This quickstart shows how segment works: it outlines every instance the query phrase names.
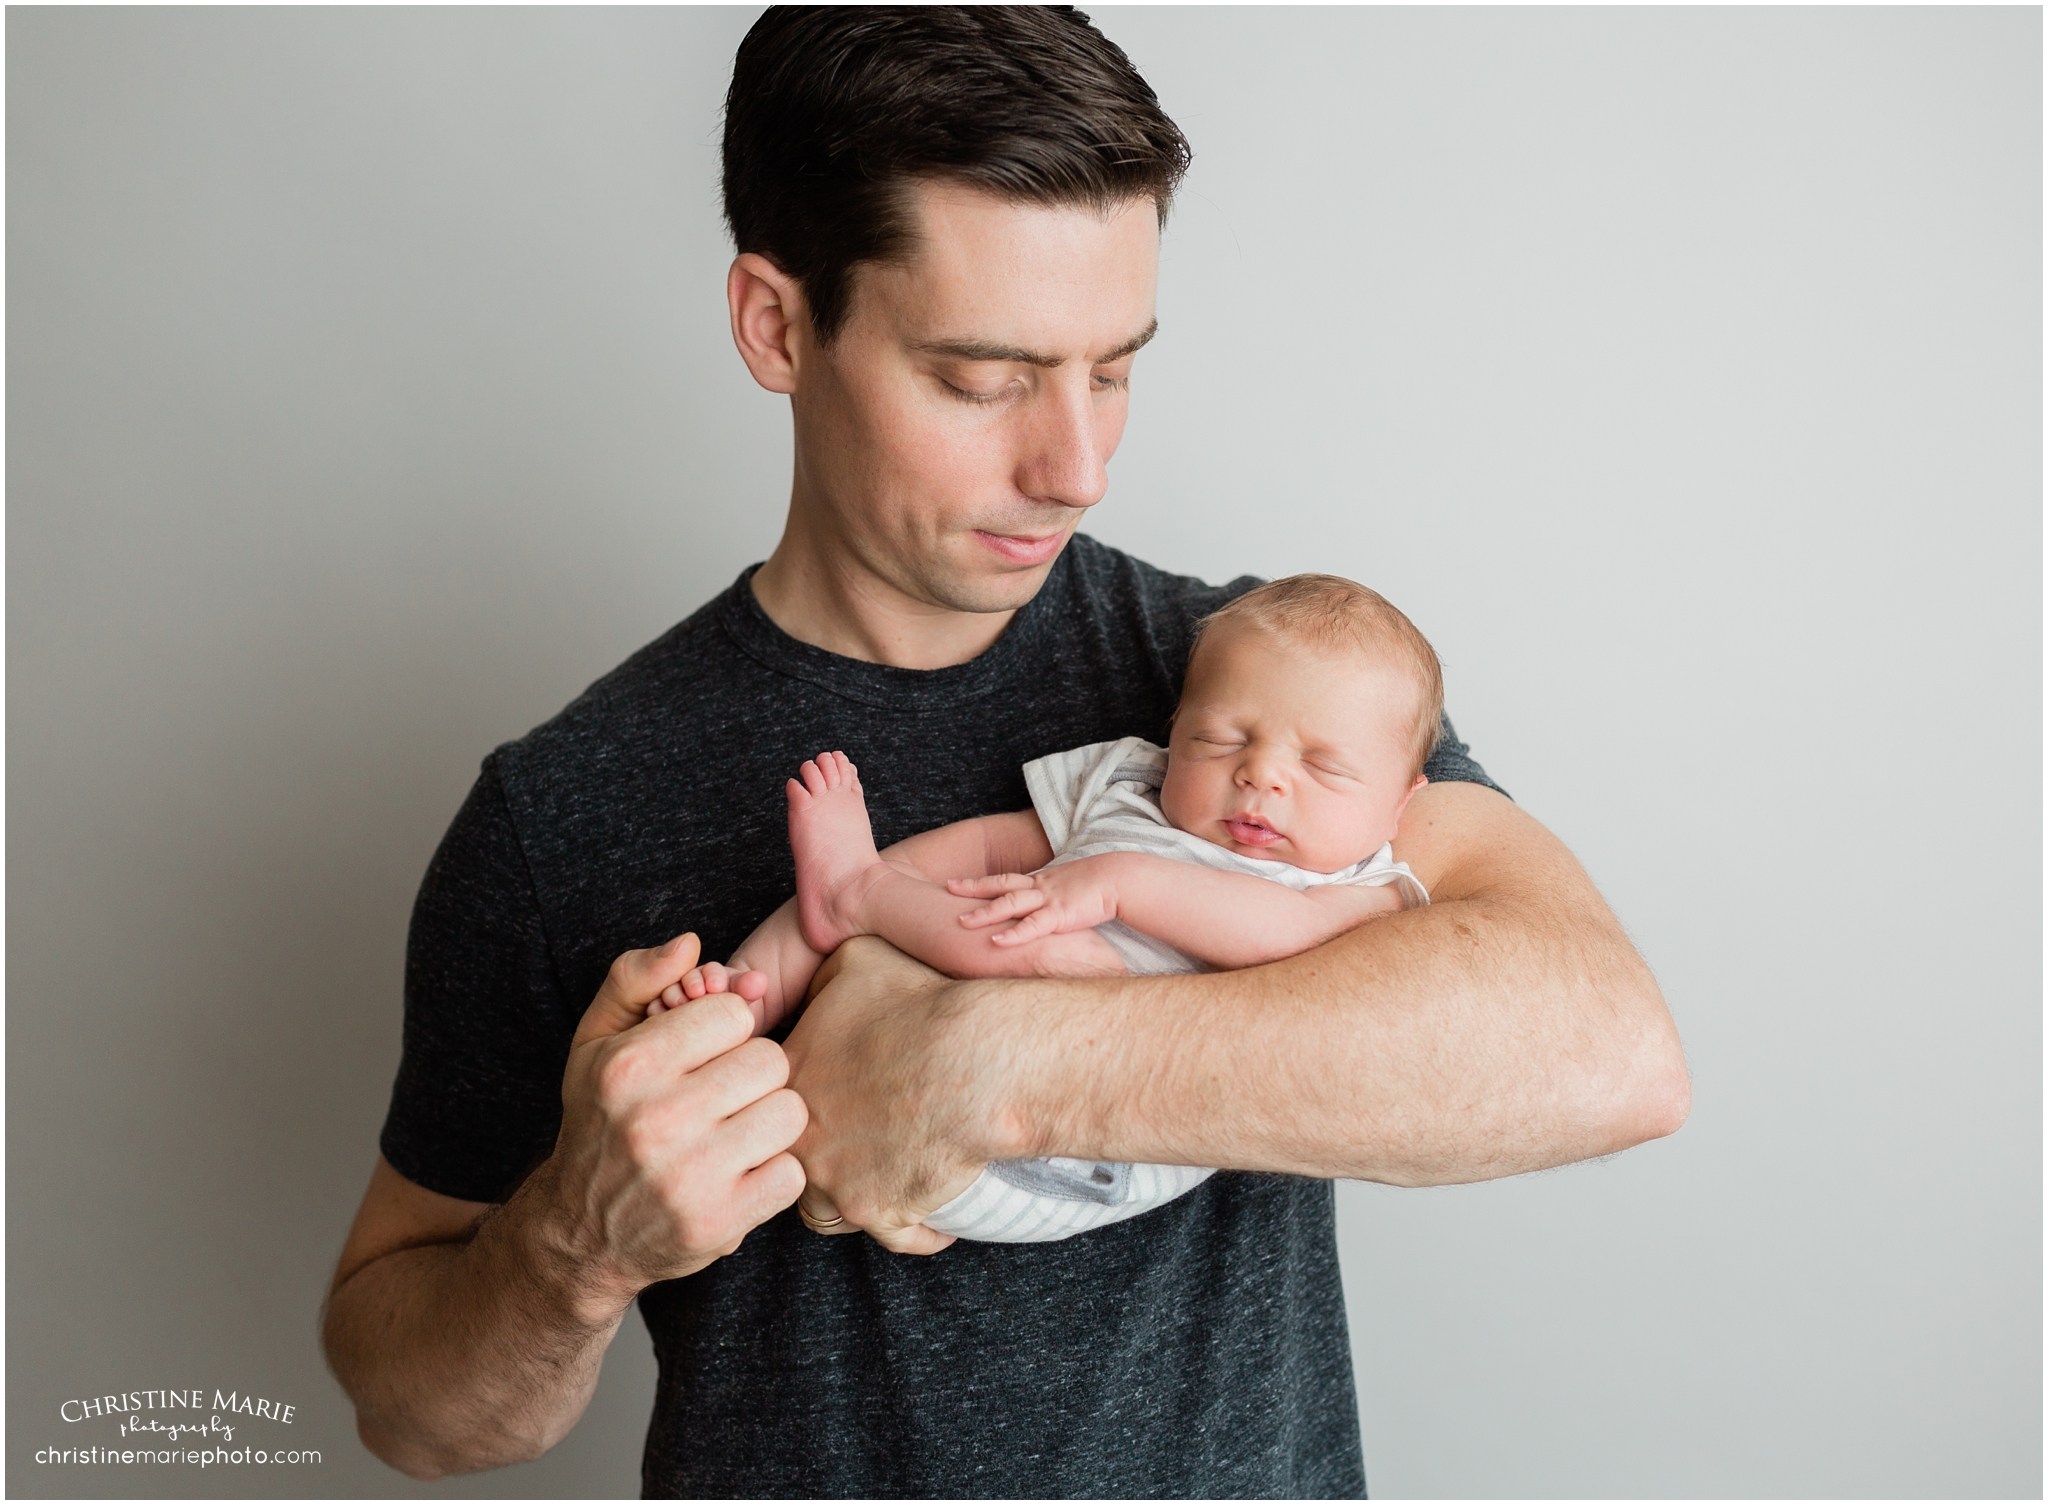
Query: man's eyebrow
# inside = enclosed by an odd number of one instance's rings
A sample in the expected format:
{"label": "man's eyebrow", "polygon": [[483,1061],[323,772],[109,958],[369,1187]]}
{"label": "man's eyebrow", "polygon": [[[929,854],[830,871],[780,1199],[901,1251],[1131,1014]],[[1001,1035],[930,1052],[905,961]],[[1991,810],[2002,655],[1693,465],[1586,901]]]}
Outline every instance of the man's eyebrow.
{"label": "man's eyebrow", "polygon": [[1155,316],[1144,329],[1109,353],[1099,358],[1096,364],[1108,364],[1132,354],[1142,348],[1154,338],[1158,330],[1158,322]]}
{"label": "man's eyebrow", "polygon": [[[911,341],[909,349],[964,360],[1026,364],[1050,369],[1064,365],[1064,358],[993,342],[970,340]],[[1140,332],[1109,353],[1096,359],[1094,364],[1108,364],[1132,354],[1149,342],[1157,333],[1158,323],[1155,318]]]}

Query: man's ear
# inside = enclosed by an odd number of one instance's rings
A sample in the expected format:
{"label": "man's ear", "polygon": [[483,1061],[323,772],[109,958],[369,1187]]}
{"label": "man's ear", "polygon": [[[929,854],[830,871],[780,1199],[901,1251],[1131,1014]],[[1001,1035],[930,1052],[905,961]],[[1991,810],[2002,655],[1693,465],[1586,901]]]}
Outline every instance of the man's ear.
{"label": "man's ear", "polygon": [[1404,795],[1394,814],[1395,827],[1397,833],[1399,823],[1414,793],[1428,783],[1426,775],[1418,774],[1408,790]]}
{"label": "man's ear", "polygon": [[800,350],[809,347],[809,316],[799,283],[758,253],[743,253],[735,259],[728,273],[728,300],[734,344],[755,379],[767,391],[788,395],[796,390]]}

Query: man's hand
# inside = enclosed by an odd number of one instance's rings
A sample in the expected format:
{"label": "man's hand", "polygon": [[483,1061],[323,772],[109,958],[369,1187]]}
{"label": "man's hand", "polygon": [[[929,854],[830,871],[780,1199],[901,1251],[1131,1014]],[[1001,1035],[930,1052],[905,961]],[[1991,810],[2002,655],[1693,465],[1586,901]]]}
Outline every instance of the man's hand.
{"label": "man's hand", "polygon": [[555,1151],[501,1207],[462,1201],[413,1184],[380,1159],[339,1261],[323,1329],[329,1362],[357,1409],[359,1433],[375,1454],[420,1479],[536,1458],[572,1427],[594,1391],[603,1354],[630,1303],[646,1284],[691,1273],[736,1247],[748,1230],[794,1201],[803,1186],[802,1168],[787,1151],[806,1123],[802,1100],[784,1086],[789,1067],[777,1045],[750,1036],[755,1018],[744,997],[715,993],[647,1018],[649,1006],[695,967],[698,941],[687,935],[659,948],[628,953],[616,961],[574,1036],[563,1086],[564,1116]]}
{"label": "man's hand", "polygon": [[[563,1087],[564,1116],[555,1153],[536,1175],[562,1215],[556,1225],[561,1252],[588,1276],[593,1297],[629,1303],[647,1284],[688,1275],[737,1248],[746,1232],[792,1203],[805,1186],[802,1167],[788,1151],[808,1121],[803,1099],[786,1087],[790,1064],[775,1042],[753,1036],[755,1017],[745,998],[724,990],[690,998],[677,993],[682,980],[697,969],[698,939],[686,934],[659,948],[629,952],[617,958],[572,1041]],[[678,1000],[650,1017],[648,1007],[674,993]]]}
{"label": "man's hand", "polygon": [[1055,865],[1033,873],[1006,873],[948,881],[948,891],[957,896],[992,901],[962,915],[959,923],[973,929],[1015,921],[989,938],[997,946],[1015,946],[1049,935],[1088,930],[1118,917],[1117,854],[1104,854]]}
{"label": "man's hand", "polygon": [[959,985],[873,937],[846,942],[817,972],[811,1002],[787,1042],[791,1086],[804,1097],[811,1119],[794,1150],[810,1180],[801,1207],[812,1226],[843,1218],[830,1232],[864,1231],[898,1253],[934,1254],[954,1241],[923,1226],[922,1219],[958,1195],[980,1172],[987,1159],[984,1108],[967,1086],[977,1074],[958,1058],[950,996]]}

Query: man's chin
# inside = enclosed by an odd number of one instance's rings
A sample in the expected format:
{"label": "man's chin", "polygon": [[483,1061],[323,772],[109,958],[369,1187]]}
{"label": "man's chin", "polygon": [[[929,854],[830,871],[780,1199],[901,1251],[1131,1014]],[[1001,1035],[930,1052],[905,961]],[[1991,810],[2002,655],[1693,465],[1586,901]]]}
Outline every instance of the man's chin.
{"label": "man's chin", "polygon": [[1055,554],[1043,562],[1026,568],[995,570],[986,569],[949,571],[942,577],[929,577],[926,582],[927,591],[934,603],[955,611],[984,614],[1014,611],[1029,603],[1042,588],[1059,556]]}

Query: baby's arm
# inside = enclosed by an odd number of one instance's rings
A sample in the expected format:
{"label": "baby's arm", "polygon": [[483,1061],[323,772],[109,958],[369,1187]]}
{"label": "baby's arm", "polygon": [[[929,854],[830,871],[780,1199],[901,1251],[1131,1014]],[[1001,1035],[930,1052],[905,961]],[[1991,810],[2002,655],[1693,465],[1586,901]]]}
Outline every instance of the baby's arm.
{"label": "baby's arm", "polygon": [[1115,918],[1216,968],[1233,969],[1274,961],[1317,946],[1371,918],[1403,909],[1404,902],[1395,886],[1321,885],[1300,893],[1263,877],[1215,870],[1151,854],[1111,853],[1080,859],[1032,873],[1015,872],[948,882],[953,894],[993,901],[961,917],[963,926],[978,928],[1016,920],[992,937],[996,945],[1020,945],[1050,935],[1091,928]]}

